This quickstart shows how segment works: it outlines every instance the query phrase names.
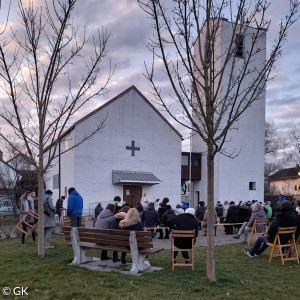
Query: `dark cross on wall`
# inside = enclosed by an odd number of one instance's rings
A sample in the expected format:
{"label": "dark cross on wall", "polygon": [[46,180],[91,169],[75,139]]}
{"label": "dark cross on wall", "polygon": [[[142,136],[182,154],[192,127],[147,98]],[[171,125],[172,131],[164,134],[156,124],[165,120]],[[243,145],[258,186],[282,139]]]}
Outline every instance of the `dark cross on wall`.
{"label": "dark cross on wall", "polygon": [[126,146],[126,150],[131,150],[131,156],[135,156],[135,151],[140,151],[140,147],[135,147],[135,141],[132,141],[131,144],[131,146]]}

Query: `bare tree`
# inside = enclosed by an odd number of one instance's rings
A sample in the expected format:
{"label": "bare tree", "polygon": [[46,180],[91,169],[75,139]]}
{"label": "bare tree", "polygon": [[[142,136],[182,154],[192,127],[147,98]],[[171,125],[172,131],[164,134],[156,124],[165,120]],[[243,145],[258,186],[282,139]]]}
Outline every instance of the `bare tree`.
{"label": "bare tree", "polygon": [[[8,98],[0,111],[0,116],[5,122],[9,130],[0,133],[1,138],[13,147],[13,140],[23,141],[23,153],[29,157],[38,174],[38,204],[39,223],[38,256],[44,256],[43,204],[43,177],[56,155],[60,136],[66,129],[71,118],[82,106],[95,97],[104,93],[108,82],[112,75],[112,69],[106,75],[106,79],[99,81],[100,66],[107,53],[107,44],[109,37],[109,33],[103,29],[98,30],[97,36],[90,38],[86,36],[84,32],[79,37],[79,28],[74,25],[71,18],[77,0],[63,0],[39,1],[39,6],[33,1],[26,1],[18,0],[18,6],[20,23],[17,30],[6,31],[1,35],[0,48],[0,73],[2,81],[1,88]],[[95,130],[87,138],[100,131],[104,124],[100,122]],[[45,158],[44,149],[51,144],[52,145]]]}
{"label": "bare tree", "polygon": [[274,122],[266,122],[265,125],[265,162],[264,171],[265,179],[274,173],[278,171],[287,165],[288,165],[291,159],[291,155],[286,151],[288,146],[286,141],[278,135],[277,129]]}
{"label": "bare tree", "polygon": [[284,139],[279,136],[275,125],[274,122],[266,122],[265,125],[265,155],[268,156],[277,156],[278,152],[278,151],[282,150],[287,147],[287,144]]}
{"label": "bare tree", "polygon": [[[290,10],[287,16],[279,25],[279,31],[268,59],[259,66],[251,64],[264,50],[257,46],[270,25],[270,20],[266,20],[266,12],[269,6],[268,2],[260,0],[252,1],[243,0],[239,1],[187,0],[175,0],[171,2],[156,0],[138,0],[139,5],[153,21],[155,32],[149,42],[148,46],[153,56],[153,63],[151,67],[146,67],[146,76],[151,84],[156,101],[166,110],[175,121],[195,132],[203,140],[207,147],[207,195],[208,221],[207,244],[207,276],[210,281],[215,281],[214,236],[214,159],[217,153],[233,156],[224,150],[224,143],[228,141],[228,134],[245,111],[255,102],[264,98],[265,88],[276,61],[281,53],[283,44],[286,39],[288,29],[295,20],[298,5],[297,1],[290,1]],[[227,42],[225,52],[220,46],[220,29],[226,13],[230,16],[231,32],[226,38]],[[155,76],[161,76],[160,65],[164,71],[171,89],[170,96],[177,104],[174,109],[169,100],[164,97],[164,90],[159,87],[159,80]],[[241,61],[239,55],[240,45],[246,35],[250,44]]]}
{"label": "bare tree", "polygon": [[290,153],[292,157],[293,162],[297,164],[300,164],[300,123],[290,130],[290,140],[289,138],[290,146]]}

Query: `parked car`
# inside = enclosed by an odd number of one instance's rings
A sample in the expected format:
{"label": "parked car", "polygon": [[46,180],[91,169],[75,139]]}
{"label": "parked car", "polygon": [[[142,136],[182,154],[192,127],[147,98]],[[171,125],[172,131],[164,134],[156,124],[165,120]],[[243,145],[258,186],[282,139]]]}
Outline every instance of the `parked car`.
{"label": "parked car", "polygon": [[13,216],[13,200],[12,200],[8,197],[1,197],[0,200],[0,216]]}

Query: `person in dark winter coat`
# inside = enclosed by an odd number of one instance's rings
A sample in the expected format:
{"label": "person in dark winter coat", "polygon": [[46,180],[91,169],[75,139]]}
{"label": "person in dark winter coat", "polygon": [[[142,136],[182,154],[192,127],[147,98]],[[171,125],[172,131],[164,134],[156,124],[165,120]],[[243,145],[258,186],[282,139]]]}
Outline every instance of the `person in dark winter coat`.
{"label": "person in dark winter coat", "polygon": [[241,223],[248,222],[250,219],[251,215],[251,211],[249,207],[246,202],[242,202],[239,207],[239,222]]}
{"label": "person in dark winter coat", "polygon": [[96,207],[94,211],[95,215],[95,221],[99,215],[103,210],[103,207],[102,207],[100,202],[99,202]]}
{"label": "person in dark winter coat", "polygon": [[[233,236],[233,238],[239,239],[242,234],[244,235],[244,238],[242,243],[247,244],[248,233],[252,231],[252,228],[255,220],[264,220],[266,219],[266,215],[260,203],[256,202],[253,206],[253,209],[249,222],[244,222],[237,235]],[[256,228],[257,232],[261,232],[264,230],[263,225],[257,225]]]}
{"label": "person in dark winter coat", "polygon": [[[226,217],[226,223],[238,223],[239,221],[239,210],[237,206],[236,206],[234,201],[231,201],[229,204],[229,206]],[[231,225],[227,225],[226,224],[225,229],[226,234],[232,234],[233,232],[233,226]]]}
{"label": "person in dark winter coat", "polygon": [[[119,225],[121,229],[129,230],[134,231],[143,231],[143,227],[138,211],[134,208],[130,208],[128,212],[126,214],[123,220],[120,221]],[[121,262],[122,264],[126,264],[126,252],[124,252],[122,253]]]}
{"label": "person in dark winter coat", "polygon": [[[261,236],[257,239],[254,245],[251,249],[244,249],[244,251],[248,256],[252,257],[260,255],[264,250],[268,247],[267,242],[273,243],[274,240],[277,233],[278,227],[285,227],[300,226],[296,213],[291,202],[287,200],[285,200],[280,203],[280,207],[278,212],[269,228],[267,235]],[[280,239],[281,244],[288,242],[289,236],[282,236]]]}
{"label": "person in dark winter coat", "polygon": [[200,201],[198,206],[195,211],[195,216],[199,223],[199,228],[201,231],[201,222],[202,222],[204,217],[205,211],[206,210],[204,201]]}
{"label": "person in dark winter coat", "polygon": [[141,203],[137,203],[136,206],[136,208],[139,213],[140,219],[144,211],[143,205]]}
{"label": "person in dark winter coat", "polygon": [[56,207],[55,205],[56,210],[56,214],[59,216],[59,220],[62,214],[62,211],[66,209],[63,208],[63,201],[65,200],[65,196],[61,196],[61,198],[56,201]]}
{"label": "person in dark winter coat", "polygon": [[[189,209],[186,209],[184,214],[180,214],[168,220],[168,226],[172,231],[172,229],[179,230],[195,230],[195,241],[196,243],[196,238],[198,235],[198,222],[194,216],[195,212],[196,211],[192,208],[187,208]],[[192,242],[191,238],[174,238],[174,244],[177,248],[182,249],[188,249],[192,247]],[[182,255],[184,259],[189,259],[189,257],[188,252],[182,251]],[[178,253],[175,250],[174,254],[174,258],[176,258]]]}
{"label": "person in dark winter coat", "polygon": [[68,189],[68,195],[69,193],[67,208],[67,216],[71,216],[72,227],[81,227],[82,223],[82,214],[83,204],[83,200],[79,193],[76,191],[74,187],[72,187]]}
{"label": "person in dark winter coat", "polygon": [[[167,209],[165,213],[163,215],[161,221],[161,225],[164,225],[162,226],[167,227],[168,221],[171,218],[176,216],[175,212],[174,211],[169,204],[168,206],[167,204]],[[165,229],[165,239],[169,239],[169,230],[167,229]],[[159,239],[163,239],[163,231],[161,228]]]}
{"label": "person in dark winter coat", "polygon": [[[150,202],[147,210],[144,211],[141,217],[141,220],[144,225],[144,227],[155,227],[158,223],[159,225],[159,216],[157,212],[155,210],[154,203],[152,202]],[[154,229],[151,229],[152,238],[154,238]]]}
{"label": "person in dark winter coat", "polygon": [[167,208],[167,204],[165,202],[161,202],[159,205],[158,211],[156,212],[158,212],[159,220],[163,219],[162,218],[162,215],[166,212]]}
{"label": "person in dark winter coat", "polygon": [[219,219],[220,221],[223,216],[223,205],[219,202],[221,201],[218,201],[215,207],[215,210],[217,214],[217,216]]}
{"label": "person in dark winter coat", "polygon": [[[113,204],[108,204],[105,209],[101,211],[97,218],[96,223],[96,228],[99,229],[115,229],[116,227],[116,220],[114,214],[115,209],[115,205]],[[107,250],[102,250],[101,255],[101,260],[107,260],[111,258],[107,255]],[[121,260],[118,257],[118,252],[113,252],[113,262],[117,262]]]}

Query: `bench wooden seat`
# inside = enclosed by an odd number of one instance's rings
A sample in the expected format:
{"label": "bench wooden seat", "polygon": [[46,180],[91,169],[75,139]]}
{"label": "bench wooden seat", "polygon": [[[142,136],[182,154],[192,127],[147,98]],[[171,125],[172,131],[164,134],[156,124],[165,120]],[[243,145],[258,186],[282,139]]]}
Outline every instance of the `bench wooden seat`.
{"label": "bench wooden seat", "polygon": [[164,248],[154,248],[151,233],[147,231],[139,231],[117,230],[104,229],[68,227],[64,226],[63,229],[67,243],[67,245],[72,245],[74,254],[74,259],[72,264],[78,265],[92,260],[92,258],[85,255],[87,250],[91,249],[112,251],[121,252],[131,252],[132,264],[131,273],[136,273],[144,270],[150,268],[150,264],[146,259],[146,255],[153,254],[160,252]]}

